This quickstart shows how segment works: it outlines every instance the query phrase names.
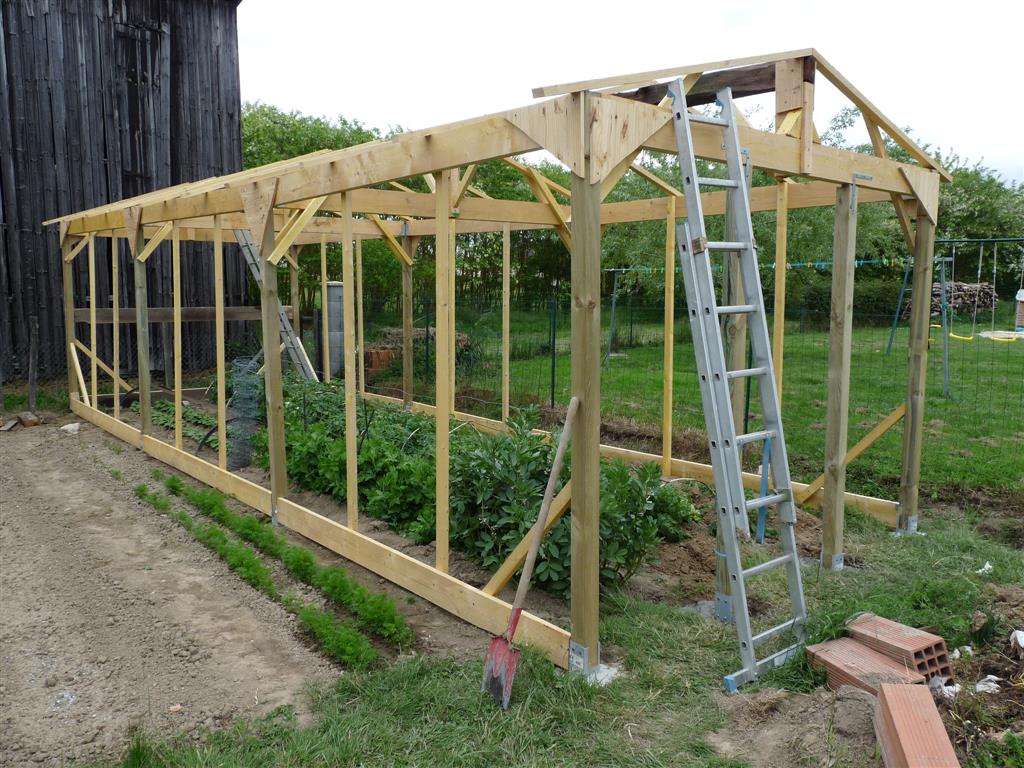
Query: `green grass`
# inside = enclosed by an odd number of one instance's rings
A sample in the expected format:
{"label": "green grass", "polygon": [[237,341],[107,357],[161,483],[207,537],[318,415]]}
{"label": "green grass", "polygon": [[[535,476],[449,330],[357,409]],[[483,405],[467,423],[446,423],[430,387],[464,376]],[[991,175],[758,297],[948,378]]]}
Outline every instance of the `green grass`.
{"label": "green grass", "polygon": [[[577,677],[559,672],[537,655],[528,652],[516,680],[512,708],[505,715],[479,690],[485,646],[481,645],[479,661],[461,662],[420,657],[400,660],[391,666],[349,673],[312,693],[313,722],[302,727],[286,710],[260,720],[238,722],[229,730],[211,733],[198,745],[187,741],[154,739],[131,745],[132,755],[144,751],[156,766],[409,766],[432,765],[457,766],[666,766],[736,768],[744,764],[717,757],[705,741],[708,733],[726,724],[714,697],[721,688],[721,677],[738,666],[733,629],[662,603],[616,593],[603,597],[601,633],[606,655],[620,659],[626,675],[605,688],[593,688]],[[988,608],[985,583],[1018,584],[1024,581],[1024,553],[986,541],[962,520],[931,518],[927,536],[897,539],[870,520],[851,513],[847,549],[861,557],[862,566],[835,573],[804,569],[812,641],[836,636],[847,618],[862,610],[874,610],[900,620],[935,627],[952,646],[970,640],[970,618],[976,608]],[[765,683],[804,691],[821,682],[801,657],[771,675]],[[1012,745],[1004,751],[985,746],[965,768],[989,768],[1018,748]],[[778,602],[783,586],[773,573],[756,581],[755,594]],[[974,573],[986,559],[994,565],[988,577]]]}
{"label": "green grass", "polygon": [[[949,341],[951,398],[943,397],[941,332],[935,328],[929,361],[922,470],[923,491],[937,493],[950,487],[1024,491],[1024,343],[1000,343],[982,339],[971,342]],[[822,472],[827,394],[828,333],[825,327],[813,328],[799,321],[787,321],[783,392],[783,418],[794,479],[809,482]],[[881,325],[854,328],[852,349],[849,444],[853,444],[906,399],[906,327],[899,328],[890,355],[884,354],[890,329]],[[658,429],[661,421],[662,355],[659,326],[650,323],[636,326],[634,336],[654,343],[629,348],[602,368],[602,416],[606,419],[626,418]],[[849,490],[892,498],[899,485],[902,428],[899,424],[849,467]],[[703,428],[704,424],[688,327],[677,321],[673,385],[675,427]],[[512,400],[548,402],[551,368],[549,353],[511,360]],[[483,393],[499,393],[500,366],[488,346],[483,360],[459,375],[460,387]],[[560,328],[555,373],[557,403],[568,401],[570,379],[567,328]],[[759,403],[755,388],[751,398],[751,429],[756,428]],[[494,405],[483,404],[474,410],[494,416]],[[417,382],[418,391],[430,398],[430,384]],[[536,321],[524,323],[526,337],[532,337]],[[521,339],[519,326],[513,326],[513,338]],[[956,320],[960,331],[969,319]],[[1005,327],[1007,323],[999,316],[996,327]]]}

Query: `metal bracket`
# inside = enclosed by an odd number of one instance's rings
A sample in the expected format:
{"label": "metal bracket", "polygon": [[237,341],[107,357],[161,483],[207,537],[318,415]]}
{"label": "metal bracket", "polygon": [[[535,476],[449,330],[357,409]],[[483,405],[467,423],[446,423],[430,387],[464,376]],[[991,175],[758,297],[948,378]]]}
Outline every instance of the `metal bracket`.
{"label": "metal bracket", "polygon": [[570,639],[569,648],[569,672],[579,672],[585,674],[589,673],[591,667],[589,661],[589,648]]}
{"label": "metal bracket", "polygon": [[716,592],[714,604],[715,612],[715,618],[724,623],[734,623],[734,618],[731,595],[727,595]]}
{"label": "metal bracket", "polygon": [[832,556],[831,563],[831,570],[836,571],[843,570],[845,565],[845,559],[843,553],[837,553]]}

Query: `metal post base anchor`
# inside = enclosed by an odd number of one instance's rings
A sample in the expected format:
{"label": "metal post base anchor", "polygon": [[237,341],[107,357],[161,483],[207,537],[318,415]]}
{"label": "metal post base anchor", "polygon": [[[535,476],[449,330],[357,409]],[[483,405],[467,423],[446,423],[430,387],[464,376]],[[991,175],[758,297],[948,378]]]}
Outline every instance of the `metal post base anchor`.
{"label": "metal post base anchor", "polygon": [[606,685],[619,676],[622,672],[616,667],[599,663],[593,665],[589,664],[589,652],[587,647],[570,640],[569,653],[569,671],[583,674],[589,683],[600,685]]}
{"label": "metal post base anchor", "polygon": [[724,623],[734,623],[734,618],[732,600],[732,596],[721,593],[716,593],[714,602],[715,618]]}
{"label": "metal post base anchor", "polygon": [[278,518],[277,504],[272,501],[271,508],[271,523],[273,527],[278,528],[283,527]]}
{"label": "metal post base anchor", "polygon": [[845,563],[845,558],[844,553],[837,553],[832,556],[831,561],[830,570],[835,571],[843,570]]}
{"label": "metal post base anchor", "polygon": [[905,536],[918,535],[918,516],[914,515],[907,518],[905,527],[898,527],[893,535],[896,536]]}

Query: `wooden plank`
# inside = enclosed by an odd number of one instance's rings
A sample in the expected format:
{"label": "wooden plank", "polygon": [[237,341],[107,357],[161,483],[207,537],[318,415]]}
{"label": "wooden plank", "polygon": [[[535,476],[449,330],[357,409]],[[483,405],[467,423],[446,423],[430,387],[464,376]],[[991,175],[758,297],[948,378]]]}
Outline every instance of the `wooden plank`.
{"label": "wooden plank", "polygon": [[[119,238],[111,238],[111,279],[112,315],[117,317],[120,301],[120,269]],[[112,369],[109,374],[115,383],[115,393],[120,379],[120,324],[112,324]],[[120,419],[120,398],[115,396],[113,400],[113,418]]]}
{"label": "wooden plank", "polygon": [[358,364],[359,393],[365,392],[366,377],[365,370],[364,312],[362,251],[362,239],[357,237],[355,241],[355,287],[357,320],[356,321],[357,343],[356,347]]}
{"label": "wooden plank", "polygon": [[[447,273],[449,282],[448,299],[449,371],[448,369],[449,380],[450,412],[455,412],[455,394],[457,390],[456,379],[457,348],[456,341],[456,279],[457,233],[452,229],[450,236],[450,259]],[[452,179],[448,189],[453,189],[457,177],[452,172]]]}
{"label": "wooden plank", "polygon": [[[74,314],[74,293],[73,272],[71,262],[63,257],[61,262],[62,270],[62,277],[64,325],[64,346],[67,351],[67,391],[70,393],[74,392],[76,382],[70,352],[76,337]],[[72,249],[72,244],[69,240],[65,239],[61,246],[62,254],[67,254]]]}
{"label": "wooden plank", "polygon": [[172,233],[172,280],[173,330],[174,402],[174,424],[175,446],[179,450],[183,448],[182,384],[181,293],[181,246],[179,228],[174,225]]}
{"label": "wooden plank", "polygon": [[[211,306],[181,307],[181,318],[183,323],[196,322],[213,322],[216,318],[216,306]],[[232,307],[224,307],[224,316],[226,321],[257,321],[261,319],[260,308],[256,306],[236,306]],[[173,307],[153,307],[148,310],[147,316],[150,323],[173,323],[174,317]],[[116,316],[119,324],[130,324],[136,322],[136,312],[134,307],[120,307]],[[111,308],[97,308],[96,313],[98,326],[112,324],[115,316]],[[89,308],[74,309],[74,317],[76,322],[89,322]],[[294,319],[295,313],[294,306],[284,305],[284,310],[290,318]]]}
{"label": "wooden plank", "polygon": [[[136,352],[140,414],[140,435],[144,437],[152,431],[151,408],[151,389],[149,323],[148,312],[148,287],[146,262],[134,258],[133,263],[133,275],[135,299],[135,315],[137,348]],[[145,246],[144,234],[139,223],[139,211],[133,208],[124,212],[125,227],[129,232],[129,245],[132,255],[138,254]]]}
{"label": "wooden plank", "polygon": [[[896,527],[898,515],[898,502],[847,492],[844,497],[846,506],[875,518],[891,527]],[[677,458],[672,458],[671,477],[698,481],[713,487],[714,481],[711,465]],[[600,450],[603,458],[621,459],[631,464],[650,463],[660,463],[661,455],[601,443]],[[507,425],[501,421],[456,411],[452,416],[458,421],[469,423],[481,431],[495,433],[507,431]],[[744,487],[749,490],[759,491],[762,476],[758,473],[744,472],[742,476]],[[411,407],[412,412],[432,415],[436,413],[434,406],[414,401]],[[367,392],[365,398],[380,402],[401,404],[401,399]],[[804,501],[806,506],[821,507],[824,492],[819,490]],[[808,485],[793,481],[794,494],[798,496]],[[545,431],[537,429],[534,434],[549,435]]]}
{"label": "wooden plank", "polygon": [[[921,456],[923,436],[930,312],[930,301],[916,301],[911,308],[906,404],[907,410],[904,422],[904,432],[900,494],[900,528],[914,530],[917,522]],[[935,225],[926,215],[924,205],[919,203],[915,239],[913,289],[915,296],[928,296],[931,292]]]}
{"label": "wooden plank", "polygon": [[276,182],[254,183],[244,190],[246,216],[250,223],[250,232],[258,244],[262,286],[261,290],[262,342],[264,357],[263,373],[267,413],[268,454],[270,469],[272,514],[276,515],[280,498],[287,493],[288,485],[285,446],[280,340],[280,319],[278,313],[278,278],[276,265],[267,258],[275,247],[274,219],[271,215],[276,192]]}
{"label": "wooden plank", "polygon": [[451,232],[449,214],[450,174],[441,172],[434,175],[436,208],[435,213],[436,234],[435,239],[435,314],[436,318],[435,331],[435,447],[436,465],[435,488],[436,520],[436,569],[447,574],[449,562],[449,430],[451,394],[449,373],[450,339],[447,326],[449,314],[450,284],[448,272],[451,268]]}
{"label": "wooden plank", "polygon": [[775,256],[774,296],[772,338],[773,362],[779,403],[781,408],[783,387],[784,348],[787,270],[787,255],[789,192],[791,184],[785,179],[780,179],[776,189],[776,233]]}
{"label": "wooden plank", "polygon": [[[114,370],[105,364],[101,358],[97,355],[93,355],[86,345],[76,338],[73,343],[76,349],[84,354],[102,371],[110,377],[117,387],[126,391],[132,391],[134,388],[120,376],[115,376]],[[114,402],[118,402],[118,398],[113,398]]]}
{"label": "wooden plank", "polygon": [[75,345],[73,344],[69,346],[69,358],[72,363],[77,383],[80,396],[82,400],[87,406],[90,405],[89,392],[85,381]]}
{"label": "wooden plank", "polygon": [[326,196],[319,196],[312,199],[294,219],[290,226],[283,231],[277,236],[273,249],[268,257],[269,261],[276,265],[294,243],[296,238],[303,230],[326,200]]}
{"label": "wooden plank", "polygon": [[326,236],[322,235],[320,241],[321,313],[323,360],[323,381],[327,383],[331,382],[331,369],[330,352],[327,283],[327,257]]}
{"label": "wooden plank", "polygon": [[814,96],[814,83],[804,81],[802,85],[801,95],[800,130],[799,142],[801,150],[799,164],[800,174],[810,176],[814,171],[814,142],[815,130],[813,122]]}
{"label": "wooden plank", "polygon": [[215,218],[215,236],[213,252],[214,272],[216,369],[216,394],[218,453],[218,467],[224,471],[227,467],[226,389],[226,367],[224,297],[225,292],[223,246],[219,217]]}
{"label": "wooden plank", "polygon": [[288,269],[289,275],[289,296],[292,306],[297,308],[292,317],[292,321],[293,331],[295,335],[301,342],[302,336],[301,320],[300,301],[299,269],[296,261],[290,261]]}
{"label": "wooden plank", "polygon": [[549,101],[510,110],[504,115],[507,120],[535,142],[538,146],[550,152],[574,173],[581,173],[584,165],[583,135],[583,123],[575,121],[572,116],[578,114],[577,94],[568,94]]}
{"label": "wooden plank", "polygon": [[173,228],[173,222],[167,220],[159,229],[156,234],[151,237],[137,253],[136,260],[143,263],[146,262],[159,245],[170,235]]}
{"label": "wooden plank", "polygon": [[[914,232],[912,224],[903,203],[903,197],[896,193],[891,193],[891,200],[906,243],[910,251],[914,251]],[[889,154],[877,124],[865,118],[865,125],[875,153],[879,157],[888,158]]]}
{"label": "wooden plank", "polygon": [[95,318],[96,314],[96,278],[95,237],[89,235],[88,254],[89,307],[90,320],[89,325],[90,340],[89,347],[91,353],[90,372],[90,395],[92,403],[96,403],[98,395],[98,371],[96,363],[97,351],[97,326]]}
{"label": "wooden plank", "polygon": [[937,223],[940,179],[937,173],[924,171],[901,166],[900,170],[906,178],[912,189],[919,203],[919,210],[924,213],[933,225]]}
{"label": "wooden plank", "polygon": [[410,264],[402,263],[402,380],[403,404],[407,409],[411,407],[413,399],[413,289],[412,258],[415,253],[415,238],[403,238],[404,247],[410,258]]}
{"label": "wooden plank", "polygon": [[[526,534],[495,572],[489,581],[482,589],[485,594],[496,596],[505,588],[522,566],[525,561],[536,525],[541,525],[539,520]],[[546,536],[569,509],[571,497],[571,481],[566,483],[553,500],[546,519],[543,523],[543,531]]]}
{"label": "wooden plank", "polygon": [[502,422],[508,423],[510,412],[510,288],[511,254],[510,228],[507,224],[503,227],[502,236],[502,303],[501,394]]}
{"label": "wooden plank", "polygon": [[342,222],[347,231],[342,240],[343,293],[345,430],[346,458],[346,495],[347,525],[352,530],[358,530],[358,429],[356,399],[357,386],[356,377],[356,354],[354,270],[353,236],[351,231],[352,215],[349,196],[345,193],[343,200]]}
{"label": "wooden plank", "polygon": [[[493,634],[500,634],[507,625],[511,608],[509,604],[388,546],[315,513],[284,497],[278,503],[278,521],[286,527],[425,599],[458,617]],[[268,490],[159,440],[146,436],[141,443],[146,453],[165,463],[267,515],[271,514],[271,495]],[[568,668],[569,632],[524,611],[520,620],[517,641],[536,647],[553,663],[563,668]],[[140,445],[140,434],[136,429],[87,406],[73,398],[70,406],[77,415],[129,443]]]}
{"label": "wooden plank", "polygon": [[568,93],[617,86],[640,85],[667,78],[701,73],[753,64],[765,63],[817,54],[813,49],[808,48],[772,54],[727,59],[699,64],[648,71],[539,87],[534,88],[532,92],[535,98],[555,96]]}
{"label": "wooden plank", "polygon": [[[846,453],[844,463],[848,465],[862,454],[904,417],[906,410],[906,403],[902,403],[883,419],[868,433],[850,449]],[[821,474],[813,481],[799,494],[795,494],[797,503],[802,506],[806,499],[813,495],[825,485],[825,475]]]}
{"label": "wooden plank", "polygon": [[664,296],[663,379],[662,418],[662,445],[661,466],[663,475],[670,475],[673,444],[673,401],[675,297],[674,289],[676,272],[675,213],[675,197],[669,199],[666,221],[665,252],[664,267],[665,271]]}
{"label": "wooden plank", "polygon": [[894,140],[900,146],[919,162],[928,167],[933,169],[946,181],[952,181],[951,174],[923,150],[903,131],[883,114],[857,89],[815,50],[813,54],[816,61],[817,70],[836,86],[836,88],[854,103],[865,117],[883,128]]}
{"label": "wooden plank", "polygon": [[[600,385],[601,371],[600,280],[601,268],[600,183],[592,183],[589,165],[589,133],[584,133],[584,157],[588,159],[584,167],[572,176],[571,325],[571,394],[579,400],[579,410],[572,440],[571,611],[572,641],[584,650],[583,673],[599,665],[599,588],[600,566],[599,552],[600,500]],[[585,94],[576,105],[583,115],[590,114],[592,95]]]}
{"label": "wooden plank", "polygon": [[850,183],[839,188],[836,200],[831,299],[825,452],[823,522],[822,564],[826,569],[837,570],[843,568],[843,546],[845,505],[846,457],[848,434],[850,381],[857,218],[857,186]]}

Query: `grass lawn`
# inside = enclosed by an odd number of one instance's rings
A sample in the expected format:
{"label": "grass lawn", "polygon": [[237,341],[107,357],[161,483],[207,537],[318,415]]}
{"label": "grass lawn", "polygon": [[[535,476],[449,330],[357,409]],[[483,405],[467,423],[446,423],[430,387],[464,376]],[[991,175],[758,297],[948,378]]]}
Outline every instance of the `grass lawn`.
{"label": "grass lawn", "polygon": [[[933,329],[929,364],[922,474],[923,493],[940,495],[950,489],[1024,490],[1024,342],[1001,343],[979,338],[972,342],[949,340],[950,398],[944,398],[941,331]],[[820,474],[823,466],[827,391],[828,339],[827,318],[822,323],[787,320],[783,388],[783,416],[793,478],[808,483]],[[853,334],[849,440],[851,446],[906,399],[907,327],[899,326],[890,354],[885,352],[889,336],[888,324],[855,327]],[[661,428],[662,355],[660,319],[648,308],[638,313],[631,332],[640,346],[625,347],[602,368],[602,412],[605,419],[624,419]],[[551,363],[548,319],[544,312],[513,312],[512,317],[510,380],[512,402],[548,404],[551,388]],[[476,399],[472,411],[496,417],[500,390],[500,319],[491,312],[472,313],[467,309],[459,329],[472,337],[481,357],[471,366],[461,365],[457,377],[460,389]],[[893,499],[899,488],[902,424],[895,427],[848,468],[848,490]],[[689,329],[685,321],[677,321],[674,357],[674,427],[704,427]],[[562,312],[556,322],[555,402],[563,405],[569,398],[570,367],[568,318]],[[433,387],[424,375],[418,353],[417,397],[430,401]],[[621,340],[629,337],[628,315],[620,309],[618,320]],[[1013,322],[1009,303],[995,320],[997,329]],[[750,429],[757,429],[758,396],[752,389]],[[400,387],[400,377],[389,376],[370,383]],[[957,318],[953,328],[965,334],[971,319]],[[608,312],[601,314],[607,334]]]}
{"label": "grass lawn", "polygon": [[[311,691],[316,716],[311,724],[299,725],[288,709],[256,722],[239,722],[230,730],[207,733],[197,745],[186,737],[168,739],[140,734],[126,751],[122,766],[553,766],[696,766],[740,768],[745,763],[719,758],[706,743],[707,734],[727,724],[719,705],[722,675],[734,670],[737,660],[733,630],[675,606],[619,593],[604,597],[601,632],[607,656],[619,659],[625,675],[605,688],[592,687],[580,679],[557,672],[538,656],[528,655],[516,682],[512,708],[504,715],[479,690],[482,662],[461,662],[422,658],[403,659],[392,666],[345,674],[334,683]],[[908,623],[933,627],[952,647],[970,641],[971,613],[990,604],[986,585],[1024,583],[1024,553],[985,540],[963,520],[929,518],[927,536],[896,539],[874,522],[851,514],[848,551],[858,556],[861,566],[830,574],[808,566],[804,575],[810,614],[810,641],[836,637],[848,616],[868,609]],[[763,684],[808,690],[822,682],[801,657],[771,674]],[[776,599],[783,584],[769,576],[755,587],[754,596]],[[1013,758],[1009,752],[992,762],[979,753],[966,766],[1004,765]],[[994,567],[986,577],[974,572],[987,559]],[[854,768],[838,753],[832,766]],[[1006,621],[997,617],[999,634],[1008,632]]]}

